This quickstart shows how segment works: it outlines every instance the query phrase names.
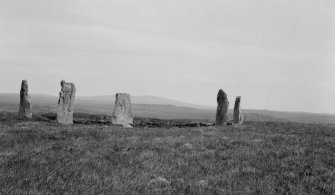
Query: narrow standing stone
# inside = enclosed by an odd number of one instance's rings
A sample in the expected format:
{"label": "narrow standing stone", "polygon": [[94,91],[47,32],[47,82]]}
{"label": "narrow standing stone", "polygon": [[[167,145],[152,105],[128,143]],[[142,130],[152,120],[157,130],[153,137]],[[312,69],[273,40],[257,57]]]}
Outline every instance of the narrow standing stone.
{"label": "narrow standing stone", "polygon": [[227,115],[229,104],[228,97],[227,99],[227,94],[221,89],[220,89],[217,96],[217,101],[218,105],[217,107],[216,118],[215,125],[217,126],[226,125],[228,120],[228,115]]}
{"label": "narrow standing stone", "polygon": [[243,118],[241,114],[241,110],[240,106],[241,100],[241,96],[237,96],[235,101],[234,112],[234,124],[242,124],[243,120]]}
{"label": "narrow standing stone", "polygon": [[126,127],[131,128],[133,124],[133,115],[131,102],[130,95],[126,93],[117,93],[116,95],[115,102],[115,106],[114,111],[112,117],[112,123],[115,124],[120,124],[124,127]]}
{"label": "narrow standing stone", "polygon": [[27,80],[23,80],[21,84],[20,97],[19,115],[19,117],[31,119],[32,117],[32,106],[31,97],[28,93],[28,84]]}
{"label": "narrow standing stone", "polygon": [[73,124],[73,119],[74,105],[76,89],[74,84],[72,83],[66,83],[63,79],[61,82],[61,90],[59,94],[58,108],[57,115],[57,121],[62,124]]}

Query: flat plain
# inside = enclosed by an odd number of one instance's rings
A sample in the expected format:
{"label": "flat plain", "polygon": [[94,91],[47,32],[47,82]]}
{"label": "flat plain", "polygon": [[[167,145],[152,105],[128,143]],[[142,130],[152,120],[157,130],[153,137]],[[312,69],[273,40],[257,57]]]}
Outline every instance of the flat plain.
{"label": "flat plain", "polygon": [[55,122],[36,117],[32,120],[18,120],[14,113],[0,112],[0,193],[7,194],[187,194],[335,194],[335,125],[309,124],[289,122],[255,122],[247,121],[244,125],[238,126],[212,127],[214,126],[152,128],[136,127],[132,129],[125,129],[117,126],[102,124],[76,124],[69,126],[60,125]]}

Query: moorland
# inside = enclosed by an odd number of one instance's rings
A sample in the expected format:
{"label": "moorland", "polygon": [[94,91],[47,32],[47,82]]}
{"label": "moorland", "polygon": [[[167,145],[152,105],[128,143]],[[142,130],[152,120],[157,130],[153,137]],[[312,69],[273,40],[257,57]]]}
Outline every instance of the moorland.
{"label": "moorland", "polygon": [[[52,114],[42,115],[33,114],[33,120],[24,120],[17,118],[16,113],[6,112],[0,112],[0,193],[7,194],[335,194],[335,124],[312,124],[292,122],[270,121],[246,121],[243,125],[218,127],[197,125],[193,126],[181,126],[167,125],[163,127],[152,127],[144,126],[141,117],[135,120],[139,126],[132,129],[126,129],[103,122],[100,115],[75,114],[75,124],[68,126],[61,125],[52,120]],[[80,123],[84,120],[92,123]]]}

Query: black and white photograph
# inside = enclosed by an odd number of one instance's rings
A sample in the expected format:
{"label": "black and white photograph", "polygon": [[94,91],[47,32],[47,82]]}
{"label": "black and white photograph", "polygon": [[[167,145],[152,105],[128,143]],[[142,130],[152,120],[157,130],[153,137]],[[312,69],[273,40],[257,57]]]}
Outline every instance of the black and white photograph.
{"label": "black and white photograph", "polygon": [[274,194],[299,195],[335,195],[335,0],[53,0],[0,0],[0,194],[9,195],[120,195],[165,194],[212,195],[249,195],[253,194],[270,195]]}

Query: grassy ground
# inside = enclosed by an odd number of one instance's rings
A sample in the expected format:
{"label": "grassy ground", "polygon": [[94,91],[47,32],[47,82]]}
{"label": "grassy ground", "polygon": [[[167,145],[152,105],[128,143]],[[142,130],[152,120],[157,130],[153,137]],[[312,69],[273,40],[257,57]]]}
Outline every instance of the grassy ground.
{"label": "grassy ground", "polygon": [[292,123],[268,122],[251,122],[239,127],[230,127],[160,128],[144,128],[124,129],[117,127],[98,125],[82,125],[64,126],[49,122],[25,121],[9,121],[3,118],[0,122],[0,194],[22,194],[26,193],[37,194],[335,194],[335,126]]}

